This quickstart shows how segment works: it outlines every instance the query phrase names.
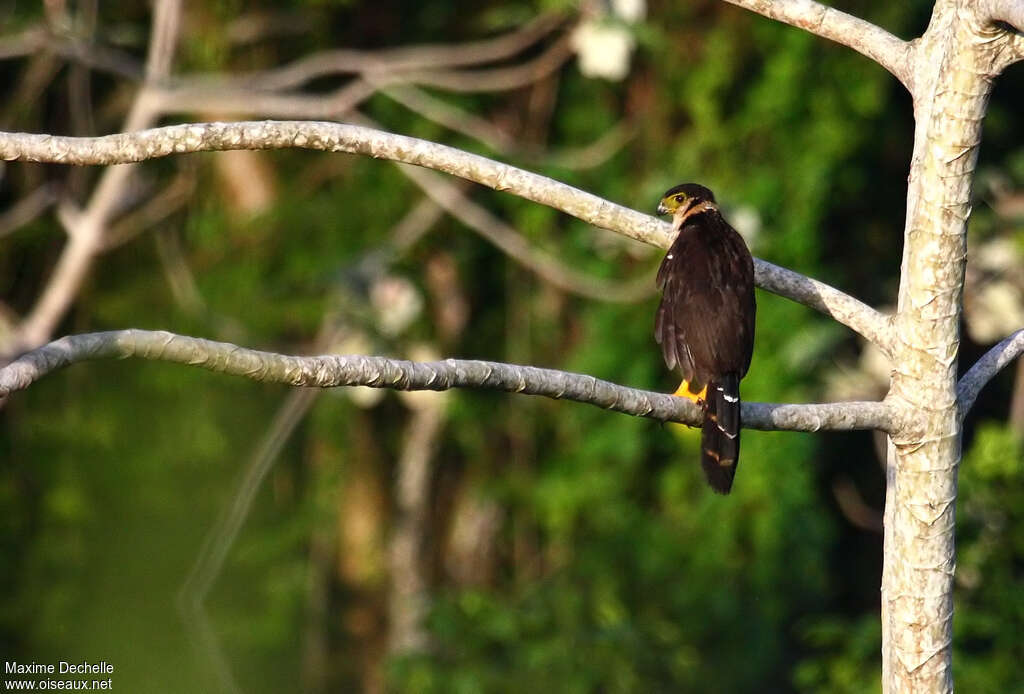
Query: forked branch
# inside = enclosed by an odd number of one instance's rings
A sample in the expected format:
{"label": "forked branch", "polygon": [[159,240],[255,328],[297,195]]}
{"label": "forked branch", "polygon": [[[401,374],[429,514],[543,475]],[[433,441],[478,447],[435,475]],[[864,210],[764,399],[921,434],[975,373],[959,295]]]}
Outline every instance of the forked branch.
{"label": "forked branch", "polygon": [[[309,387],[365,386],[403,390],[447,390],[453,388],[476,388],[537,395],[580,402],[631,415],[698,426],[703,417],[699,408],[688,400],[670,395],[631,388],[582,374],[487,361],[450,359],[436,362],[414,362],[374,356],[350,355],[290,356],[247,349],[234,345],[159,331],[127,330],[67,336],[24,354],[0,370],[0,397],[22,390],[49,373],[77,362],[100,359],[136,357],[178,363],[245,377],[257,381]],[[846,402],[822,404],[799,404],[743,403],[743,426],[754,429],[807,431],[869,429],[888,431],[893,421],[888,405],[882,402]]]}

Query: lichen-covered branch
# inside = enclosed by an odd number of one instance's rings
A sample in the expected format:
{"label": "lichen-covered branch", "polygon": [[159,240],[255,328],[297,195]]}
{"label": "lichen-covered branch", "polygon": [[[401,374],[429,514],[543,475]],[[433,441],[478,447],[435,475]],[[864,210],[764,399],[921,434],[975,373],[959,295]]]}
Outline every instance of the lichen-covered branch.
{"label": "lichen-covered branch", "polygon": [[725,0],[725,1],[778,21],[804,29],[811,33],[852,48],[875,61],[899,79],[912,92],[913,69],[911,57],[911,45],[872,23],[812,0]]}
{"label": "lichen-covered branch", "polygon": [[[139,162],[178,153],[246,149],[276,149],[293,147],[364,155],[412,164],[441,171],[554,208],[592,224],[665,249],[671,242],[670,224],[539,174],[437,143],[350,124],[309,121],[262,121],[252,122],[186,124],[92,138],[80,138],[18,133],[0,133],[0,158],[7,160],[45,162],[81,165],[106,165]],[[888,351],[891,341],[888,317],[832,287],[756,259],[756,280],[762,288],[805,304],[827,314]]]}
{"label": "lichen-covered branch", "polygon": [[[636,389],[571,372],[487,361],[450,359],[434,362],[414,362],[375,356],[350,355],[290,356],[248,349],[231,344],[163,332],[134,329],[67,336],[29,352],[0,369],[0,398],[24,389],[51,372],[81,361],[132,357],[178,363],[249,378],[258,381],[310,387],[365,386],[403,390],[446,390],[454,388],[479,388],[573,400],[640,417],[699,425],[703,416],[696,404],[675,396]],[[882,402],[847,402],[822,404],[743,403],[743,426],[754,429],[807,431],[869,429],[889,430],[892,424],[889,406]]]}
{"label": "lichen-covered branch", "polygon": [[957,395],[959,403],[961,418],[965,417],[973,406],[980,392],[989,381],[1003,368],[1024,353],[1024,329],[1020,329],[993,347],[974,364],[960,379],[957,386]]}

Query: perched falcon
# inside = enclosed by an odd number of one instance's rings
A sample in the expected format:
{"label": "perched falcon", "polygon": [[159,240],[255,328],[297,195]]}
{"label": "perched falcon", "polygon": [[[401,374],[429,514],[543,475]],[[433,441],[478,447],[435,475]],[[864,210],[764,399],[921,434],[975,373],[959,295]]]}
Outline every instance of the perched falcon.
{"label": "perched falcon", "polygon": [[702,465],[708,482],[714,491],[728,495],[732,486],[740,451],[740,381],[748,371],[753,351],[755,312],[753,259],[742,238],[722,217],[712,192],[704,186],[687,182],[665,192],[657,209],[658,214],[671,214],[676,236],[659,269],[656,281],[663,295],[656,314],[655,338],[661,346],[665,362],[670,369],[678,367],[684,379],[676,395],[686,397],[700,405],[705,412],[702,430]]}

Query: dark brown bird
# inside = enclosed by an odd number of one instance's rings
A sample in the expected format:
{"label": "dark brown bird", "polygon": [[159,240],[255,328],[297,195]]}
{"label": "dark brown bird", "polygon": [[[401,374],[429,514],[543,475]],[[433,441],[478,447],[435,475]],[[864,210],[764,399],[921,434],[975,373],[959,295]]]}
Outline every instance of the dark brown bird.
{"label": "dark brown bird", "polygon": [[655,339],[660,344],[666,364],[670,369],[679,368],[684,380],[675,394],[691,399],[702,407],[705,413],[702,428],[702,466],[708,482],[714,491],[727,495],[732,487],[740,452],[740,381],[747,373],[753,352],[755,312],[753,259],[743,239],[722,217],[712,192],[704,186],[688,182],[665,192],[657,209],[659,214],[672,214],[676,236],[659,269],[657,280],[662,296],[655,321]]}

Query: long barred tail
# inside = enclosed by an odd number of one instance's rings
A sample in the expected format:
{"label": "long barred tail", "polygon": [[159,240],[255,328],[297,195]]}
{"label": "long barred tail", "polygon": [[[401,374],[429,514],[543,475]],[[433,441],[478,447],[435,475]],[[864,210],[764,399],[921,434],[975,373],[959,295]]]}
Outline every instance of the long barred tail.
{"label": "long barred tail", "polygon": [[732,486],[740,451],[740,411],[739,378],[737,374],[733,373],[709,384],[706,400],[706,411],[702,429],[702,466],[708,482],[714,491],[723,494],[729,494]]}

